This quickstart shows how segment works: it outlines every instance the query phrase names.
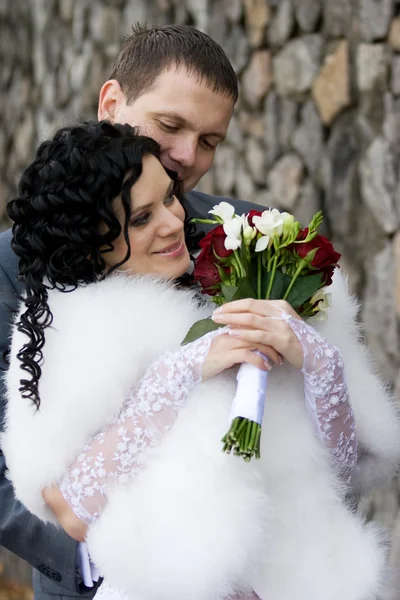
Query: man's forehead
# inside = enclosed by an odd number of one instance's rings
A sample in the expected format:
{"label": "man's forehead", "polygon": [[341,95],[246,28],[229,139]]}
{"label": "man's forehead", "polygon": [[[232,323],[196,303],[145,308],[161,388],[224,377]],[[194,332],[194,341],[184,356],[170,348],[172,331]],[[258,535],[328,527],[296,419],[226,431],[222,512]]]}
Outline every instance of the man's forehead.
{"label": "man's forehead", "polygon": [[187,83],[193,82],[202,87],[208,87],[204,77],[200,75],[196,70],[190,69],[185,65],[173,62],[164,67],[158,74],[147,88],[144,89],[140,95],[150,94],[164,85],[168,86],[168,83],[174,80],[175,82],[180,81],[181,85],[185,85]]}
{"label": "man's forehead", "polygon": [[[178,94],[180,87],[190,88],[199,93],[207,93],[216,97],[223,98],[233,106],[234,102],[232,97],[227,90],[218,89],[217,85],[213,80],[208,78],[194,68],[191,68],[185,65],[173,63],[166,67],[158,74],[153,83],[144,93],[150,93],[153,91],[159,91],[161,87],[166,88],[172,91],[176,89]],[[179,85],[178,89],[169,87],[173,81],[175,85]]]}
{"label": "man's forehead", "polygon": [[156,78],[155,82],[161,78],[173,77],[177,77],[187,79],[194,80],[198,85],[210,88],[212,85],[205,76],[196,69],[185,64],[179,61],[171,61],[169,64],[165,65]]}
{"label": "man's forehead", "polygon": [[230,120],[234,106],[233,99],[227,95],[213,90],[211,85],[207,84],[205,78],[200,78],[195,74],[182,67],[178,68],[175,67],[164,71],[158,76],[153,85],[143,94],[142,101],[146,103],[148,110],[161,115],[173,116],[175,120],[192,121],[201,117],[201,121],[209,121],[212,128],[212,132],[224,129],[224,125],[220,122],[226,119]]}

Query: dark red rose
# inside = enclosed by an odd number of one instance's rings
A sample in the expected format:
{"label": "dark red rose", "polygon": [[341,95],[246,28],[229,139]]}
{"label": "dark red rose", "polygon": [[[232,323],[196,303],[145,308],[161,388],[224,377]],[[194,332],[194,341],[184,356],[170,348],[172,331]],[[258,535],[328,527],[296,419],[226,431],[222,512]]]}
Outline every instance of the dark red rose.
{"label": "dark red rose", "polygon": [[221,224],[208,233],[199,243],[201,251],[195,262],[194,278],[208,294],[212,295],[216,294],[218,290],[210,290],[209,288],[221,282],[220,274],[216,266],[218,261],[213,251],[220,257],[225,258],[232,254],[232,250],[227,250],[224,245],[226,235]]}
{"label": "dark red rose", "polygon": [[207,261],[202,261],[199,265],[196,260],[196,265],[194,271],[194,279],[200,284],[202,288],[204,293],[211,295],[215,295],[218,291],[218,289],[209,289],[221,282],[221,279],[218,270],[215,265]]}
{"label": "dark red rose", "polygon": [[322,281],[323,286],[328,286],[332,284],[332,280],[335,268],[339,265],[334,265],[336,266],[330,266],[320,270],[323,276]]}
{"label": "dark red rose", "polygon": [[[302,258],[305,258],[308,253],[318,247],[318,249],[311,263],[311,266],[319,270],[337,264],[341,256],[338,252],[335,251],[331,242],[325,237],[318,234],[310,241],[302,244],[295,244],[295,250],[297,255]],[[296,239],[299,240],[305,240],[308,234],[308,228],[300,231]]]}
{"label": "dark red rose", "polygon": [[[313,259],[310,264],[317,271],[321,272],[323,275],[323,281],[324,285],[330,285],[332,282],[332,278],[334,270],[337,265],[341,255],[335,251],[331,242],[325,237],[318,234],[310,241],[302,244],[294,244],[292,248],[300,258],[305,258],[309,252],[317,248],[318,248]],[[308,234],[308,228],[300,231],[296,239],[299,240],[305,240]]]}
{"label": "dark red rose", "polygon": [[232,250],[227,250],[224,245],[226,235],[223,229],[223,225],[219,225],[213,229],[209,232],[206,235],[199,243],[200,248],[207,251],[207,255],[211,254],[215,262],[216,259],[212,248],[214,249],[217,255],[224,258],[229,256],[232,254]]}

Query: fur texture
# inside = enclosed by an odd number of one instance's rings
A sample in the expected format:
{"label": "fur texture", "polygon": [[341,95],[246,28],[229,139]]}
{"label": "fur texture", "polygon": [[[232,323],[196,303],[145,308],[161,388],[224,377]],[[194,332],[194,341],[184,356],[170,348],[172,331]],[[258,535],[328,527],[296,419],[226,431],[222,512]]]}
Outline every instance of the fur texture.
{"label": "fur texture", "polygon": [[[219,600],[234,593],[254,588],[263,600],[375,600],[385,580],[385,545],[381,532],[347,510],[343,503],[344,489],[330,463],[329,454],[315,436],[305,414],[301,375],[286,365],[270,373],[263,427],[262,459],[249,464],[222,453],[220,439],[226,431],[229,411],[235,388],[234,374],[224,374],[195,388],[171,431],[146,457],[146,468],[128,485],[111,488],[108,504],[99,520],[89,529],[88,544],[94,561],[111,584],[145,600]],[[45,359],[40,389],[42,404],[38,413],[17,393],[21,373],[14,357],[7,378],[9,398],[5,433],[1,441],[17,497],[33,512],[44,519],[52,520],[41,498],[42,488],[59,480],[86,441],[118,410],[133,384],[138,381],[149,363],[166,350],[177,348],[192,323],[211,311],[198,307],[192,295],[148,278],[136,279],[117,276],[66,295],[53,291],[48,299],[54,316],[53,329],[46,332]],[[356,415],[358,439],[363,451],[355,477],[357,488],[363,490],[384,477],[391,476],[400,458],[400,425],[395,405],[371,370],[368,358],[358,339],[355,317],[358,306],[349,299],[345,283],[339,275],[333,284],[333,304],[328,321],[314,323],[324,336],[340,348],[344,357],[351,400]],[[21,334],[13,330],[12,357],[23,342]]]}

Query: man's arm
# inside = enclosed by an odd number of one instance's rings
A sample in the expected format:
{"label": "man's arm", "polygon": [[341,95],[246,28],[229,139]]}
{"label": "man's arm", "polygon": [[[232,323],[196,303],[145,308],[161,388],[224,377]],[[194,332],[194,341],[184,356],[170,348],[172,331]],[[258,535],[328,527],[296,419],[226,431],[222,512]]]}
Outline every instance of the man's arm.
{"label": "man's arm", "polygon": [[[50,524],[46,525],[27,511],[14,497],[12,485],[5,476],[6,468],[4,457],[0,450],[0,544],[29,563],[52,581],[73,592],[84,593],[89,589],[82,585],[76,575],[76,564],[77,542],[65,534],[61,529],[57,529]],[[11,232],[0,233],[0,365],[2,370],[0,376],[0,428],[2,428],[5,410],[5,389],[3,381],[4,370],[6,366],[4,359],[4,353],[9,344],[10,327],[13,311],[17,304],[17,258],[10,248]],[[92,591],[92,596],[95,592],[96,587]]]}

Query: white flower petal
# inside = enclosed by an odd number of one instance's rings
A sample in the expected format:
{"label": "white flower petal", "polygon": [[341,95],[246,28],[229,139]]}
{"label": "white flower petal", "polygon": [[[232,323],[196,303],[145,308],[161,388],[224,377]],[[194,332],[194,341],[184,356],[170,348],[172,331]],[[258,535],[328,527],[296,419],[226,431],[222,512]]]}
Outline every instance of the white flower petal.
{"label": "white flower petal", "polygon": [[[271,235],[273,231],[274,222],[269,215],[269,211],[265,211],[261,216],[253,216],[253,222],[256,227],[258,231],[264,235]],[[264,218],[264,216],[267,212],[267,214]]]}
{"label": "white flower petal", "polygon": [[232,237],[239,239],[240,239],[240,237],[242,226],[242,220],[239,218],[234,218],[224,223],[223,227],[224,231],[227,236]]}
{"label": "white flower petal", "polygon": [[282,234],[284,221],[280,218],[275,221],[274,229],[274,233],[279,236],[283,235]]}
{"label": "white flower petal", "polygon": [[234,217],[235,213],[235,208],[228,203],[223,201],[219,204],[214,206],[212,210],[209,211],[209,214],[212,214],[221,218],[224,223],[230,220]]}
{"label": "white flower petal", "polygon": [[249,227],[249,224],[248,219],[246,215],[243,215],[241,216],[243,229],[245,229]]}
{"label": "white flower petal", "polygon": [[284,215],[290,216],[288,213],[282,213],[277,209],[265,210],[259,217],[257,216],[253,217],[253,224],[257,227],[258,231],[264,235],[276,235],[281,236],[282,234],[285,221]]}
{"label": "white flower petal", "polygon": [[224,245],[227,250],[234,250],[238,249],[241,245],[241,239],[238,239],[234,237],[227,236],[224,241]]}
{"label": "white flower petal", "polygon": [[325,321],[328,319],[328,315],[326,311],[325,310],[321,310],[316,313],[315,314],[313,317],[315,320],[324,322]]}
{"label": "white flower petal", "polygon": [[320,289],[316,291],[312,297],[311,296],[310,302],[313,304],[319,301],[324,299],[324,293],[325,295],[324,288],[320,288]]}
{"label": "white flower petal", "polygon": [[243,237],[246,241],[251,242],[251,241],[255,236],[257,233],[257,231],[255,227],[252,227],[248,225],[248,226],[243,229]]}
{"label": "white flower petal", "polygon": [[331,307],[333,303],[332,302],[332,294],[330,293],[326,293],[325,296],[325,300],[328,307]]}
{"label": "white flower petal", "polygon": [[256,252],[260,252],[265,250],[268,246],[270,237],[268,236],[263,236],[257,241],[255,249]]}

